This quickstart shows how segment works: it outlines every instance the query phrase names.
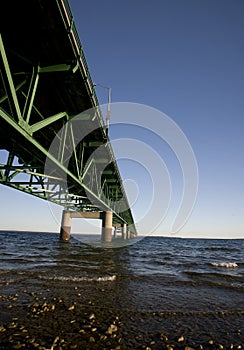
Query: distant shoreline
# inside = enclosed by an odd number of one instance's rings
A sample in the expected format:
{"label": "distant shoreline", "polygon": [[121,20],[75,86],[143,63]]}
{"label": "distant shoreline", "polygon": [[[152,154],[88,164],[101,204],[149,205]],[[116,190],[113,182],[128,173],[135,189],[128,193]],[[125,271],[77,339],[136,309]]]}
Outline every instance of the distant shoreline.
{"label": "distant shoreline", "polygon": [[[230,241],[236,240],[240,241],[244,240],[244,238],[234,237],[236,238],[228,238],[230,237],[223,238],[219,238],[199,237],[184,237],[174,236],[154,235],[148,235],[144,236],[140,235],[137,237],[141,239],[148,238],[156,238],[173,239],[192,240],[202,240],[221,241],[227,240]],[[52,234],[59,235],[59,232],[41,231],[20,230],[16,230],[0,229],[0,233],[13,233],[17,232],[21,233],[40,234],[40,233],[45,234]],[[95,236],[99,236],[99,234],[95,233],[71,233],[71,237],[73,237],[77,235],[82,236],[90,236],[88,235]]]}

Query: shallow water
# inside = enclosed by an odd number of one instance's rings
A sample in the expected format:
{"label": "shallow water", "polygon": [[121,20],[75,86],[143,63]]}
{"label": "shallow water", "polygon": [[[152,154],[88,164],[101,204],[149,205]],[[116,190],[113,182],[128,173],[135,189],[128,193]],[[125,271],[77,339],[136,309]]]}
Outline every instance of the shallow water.
{"label": "shallow water", "polygon": [[[213,339],[214,343],[228,347],[232,344],[236,348],[243,343],[244,300],[243,296],[244,284],[243,240],[221,240],[187,239],[156,237],[147,237],[127,246],[118,248],[106,247],[100,244],[99,238],[79,235],[73,237],[69,243],[60,242],[57,234],[14,232],[1,232],[0,261],[1,295],[2,301],[0,323],[6,325],[11,323],[13,317],[24,320],[32,318],[33,328],[31,332],[41,339],[45,339],[46,345],[50,347],[55,339],[55,327],[53,319],[62,319],[62,334],[65,339],[70,333],[71,312],[67,312],[68,305],[74,305],[77,313],[72,317],[80,319],[82,312],[96,312],[96,318],[99,322],[100,332],[118,317],[121,323],[118,327],[121,339],[119,346],[123,349],[139,349],[146,345],[152,348],[162,348],[162,341],[158,334],[165,333],[176,349],[187,346],[212,346],[208,342]],[[43,319],[30,312],[37,298],[44,298],[55,305],[55,312],[44,326]],[[4,331],[0,336],[4,335],[5,349],[9,341]],[[95,348],[95,344],[89,345],[89,340],[85,348]],[[60,309],[59,299],[67,309]],[[47,327],[52,334],[46,339]],[[177,340],[183,335],[185,340],[181,343]],[[113,348],[111,344],[102,348]],[[13,302],[14,294],[18,294]]]}

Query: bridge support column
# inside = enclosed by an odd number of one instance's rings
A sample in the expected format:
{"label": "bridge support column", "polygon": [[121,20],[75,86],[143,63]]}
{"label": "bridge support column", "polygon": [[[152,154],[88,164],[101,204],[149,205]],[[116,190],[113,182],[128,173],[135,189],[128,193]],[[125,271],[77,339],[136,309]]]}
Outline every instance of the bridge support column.
{"label": "bridge support column", "polygon": [[63,211],[61,227],[60,232],[60,240],[64,241],[68,241],[70,240],[71,224],[71,215],[69,211],[65,210]]}
{"label": "bridge support column", "polygon": [[113,214],[111,211],[107,211],[103,213],[102,226],[102,235],[101,240],[104,242],[111,242],[112,240],[112,224]]}
{"label": "bridge support column", "polygon": [[127,239],[127,226],[124,222],[122,229],[122,239],[125,240]]}
{"label": "bridge support column", "polygon": [[114,230],[114,239],[118,238],[117,237],[117,227],[115,225]]}
{"label": "bridge support column", "polygon": [[130,230],[127,230],[127,239],[130,239],[131,238],[131,234]]}

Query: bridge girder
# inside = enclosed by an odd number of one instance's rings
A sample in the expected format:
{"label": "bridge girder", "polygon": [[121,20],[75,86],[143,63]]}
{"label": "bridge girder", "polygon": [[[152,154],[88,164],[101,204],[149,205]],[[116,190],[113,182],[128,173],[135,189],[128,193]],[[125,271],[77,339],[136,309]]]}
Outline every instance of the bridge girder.
{"label": "bridge girder", "polygon": [[[0,149],[7,151],[6,161],[0,164],[0,183],[14,188],[38,197],[67,207],[73,210],[88,210],[92,211],[109,210],[113,211],[116,222],[134,224],[133,219],[113,152],[109,140],[80,41],[67,2],[62,0],[47,0],[42,2],[43,8],[39,8],[34,0],[25,1],[32,8],[34,18],[36,12],[38,26],[33,23],[33,30],[26,32],[26,24],[19,28],[19,21],[25,23],[26,10],[22,8],[23,16],[19,12],[23,6],[18,0],[9,0],[6,12],[11,11],[12,5],[17,7],[15,13],[19,16],[15,24],[6,26],[5,21],[1,22],[0,41],[0,68],[1,72],[0,87]],[[86,130],[84,139],[77,132],[76,124],[82,120],[82,127]],[[51,49],[49,54],[43,51],[43,46],[52,44],[55,40],[55,47]],[[49,150],[54,138],[58,142],[54,153]],[[92,158],[92,154],[99,148],[103,149],[96,159]],[[48,173],[46,168],[47,160],[52,164]],[[38,43],[32,46],[35,36]],[[48,27],[55,20],[55,27]],[[60,45],[62,39],[63,46],[62,55]],[[18,43],[22,33],[22,43]],[[48,15],[51,22],[47,22]],[[80,114],[80,118],[75,117]]]}

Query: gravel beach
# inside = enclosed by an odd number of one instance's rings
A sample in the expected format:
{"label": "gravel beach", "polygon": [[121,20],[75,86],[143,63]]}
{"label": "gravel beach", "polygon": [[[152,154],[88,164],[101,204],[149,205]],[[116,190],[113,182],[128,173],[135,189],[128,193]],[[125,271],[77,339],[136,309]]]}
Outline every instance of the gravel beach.
{"label": "gravel beach", "polygon": [[[242,349],[243,336],[238,325],[244,322],[244,313],[234,314],[230,312],[208,312],[204,314],[196,312],[169,313],[165,312],[145,312],[115,309],[102,306],[103,300],[112,291],[107,282],[102,286],[90,286],[94,290],[90,294],[100,293],[100,299],[89,298],[89,293],[76,286],[69,290],[66,297],[65,291],[49,290],[46,285],[41,289],[28,288],[17,291],[8,283],[2,286],[1,302],[0,349],[38,349],[42,350],[51,349],[125,349],[183,349],[187,350],[194,349]],[[201,318],[202,330],[196,329],[195,323],[199,323],[197,318]],[[230,332],[226,332],[229,328]]]}

